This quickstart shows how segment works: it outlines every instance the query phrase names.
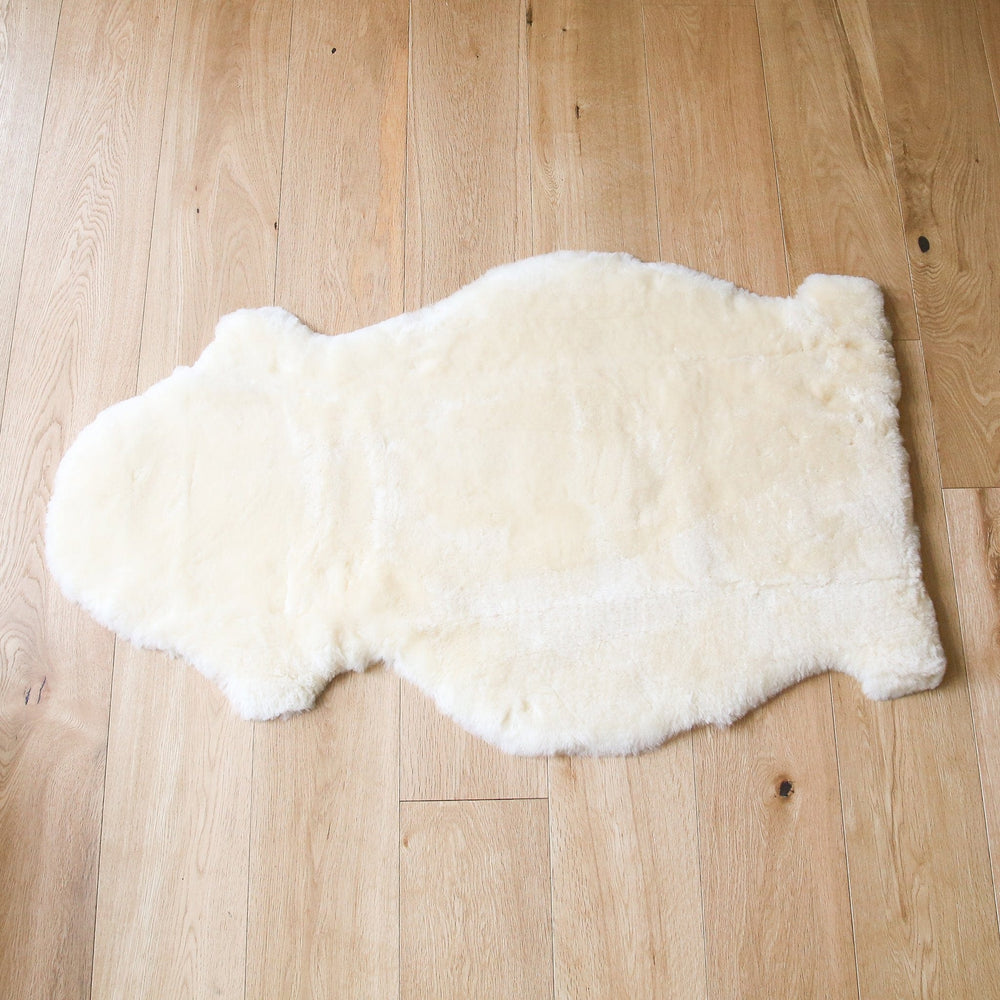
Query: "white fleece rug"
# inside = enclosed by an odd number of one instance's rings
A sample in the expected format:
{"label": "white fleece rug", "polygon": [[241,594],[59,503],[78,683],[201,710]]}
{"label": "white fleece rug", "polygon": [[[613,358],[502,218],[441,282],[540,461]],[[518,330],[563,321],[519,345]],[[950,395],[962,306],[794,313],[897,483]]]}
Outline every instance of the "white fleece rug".
{"label": "white fleece rug", "polygon": [[223,318],[202,357],[137,397],[107,409],[84,431],[61,461],[48,513],[46,557],[62,589],[101,622],[141,645],[179,653],[220,686],[242,716],[259,720],[308,708],[335,674],[385,660],[470,730],[509,751],[619,753],[644,748],[700,723],[728,723],[788,685],[830,667],[852,675],[870,698],[893,697],[937,685],[945,668],[933,612],[923,585],[897,408],[899,385],[880,293],[867,279],[812,275],[791,299],[760,297],[680,266],[642,263],[624,255],[557,253],[503,266],[433,306],[334,339],[314,334],[281,309],[242,310]]}

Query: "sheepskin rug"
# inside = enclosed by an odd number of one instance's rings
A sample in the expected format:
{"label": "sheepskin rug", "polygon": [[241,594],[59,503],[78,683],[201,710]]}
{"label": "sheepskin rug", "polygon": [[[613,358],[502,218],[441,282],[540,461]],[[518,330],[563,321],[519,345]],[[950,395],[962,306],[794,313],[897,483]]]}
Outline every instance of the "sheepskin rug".
{"label": "sheepskin rug", "polygon": [[813,275],[789,298],[765,298],[677,265],[641,263],[625,255],[561,252],[502,266],[435,305],[335,338],[317,335],[281,308],[243,310],[225,316],[198,362],[101,414],[77,439],[60,464],[47,517],[47,562],[64,592],[102,623],[138,644],[180,654],[221,687],[241,716],[258,720],[307,709],[334,675],[382,660],[432,697],[443,712],[497,746],[518,753],[624,753],[647,747],[698,724],[730,722],[793,682],[833,667],[854,677],[871,698],[891,698],[938,684],[945,668],[934,615],[923,584],[898,412],[899,383],[879,289],[864,278]]}

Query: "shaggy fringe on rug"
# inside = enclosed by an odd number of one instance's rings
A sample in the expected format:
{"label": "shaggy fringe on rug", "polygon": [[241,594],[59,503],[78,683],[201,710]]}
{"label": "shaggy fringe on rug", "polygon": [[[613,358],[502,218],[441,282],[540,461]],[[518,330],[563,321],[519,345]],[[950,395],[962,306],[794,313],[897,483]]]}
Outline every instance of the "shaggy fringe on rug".
{"label": "shaggy fringe on rug", "polygon": [[432,697],[441,710],[487,740],[516,753],[620,753],[638,750],[701,723],[728,723],[794,682],[831,667],[853,676],[871,698],[891,698],[938,684],[945,666],[932,609],[923,584],[898,412],[899,383],[879,289],[865,279],[814,275],[790,299],[761,297],[681,266],[641,263],[627,256],[562,252],[501,266],[438,304],[335,338],[316,335],[280,308],[242,310],[223,318],[202,357],[135,398],[108,408],[80,435],[60,464],[48,513],[46,558],[61,588],[102,623],[141,645],[179,653],[220,686],[241,715],[258,720],[306,709],[335,674],[383,660]]}

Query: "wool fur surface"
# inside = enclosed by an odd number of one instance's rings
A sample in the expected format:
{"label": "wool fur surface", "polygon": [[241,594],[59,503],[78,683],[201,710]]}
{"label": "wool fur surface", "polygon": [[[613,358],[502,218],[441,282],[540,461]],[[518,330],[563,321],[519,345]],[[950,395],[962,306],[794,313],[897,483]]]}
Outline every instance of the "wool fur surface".
{"label": "wool fur surface", "polygon": [[790,299],[763,297],[677,265],[642,263],[626,255],[560,252],[501,266],[434,305],[337,337],[318,336],[281,308],[242,310],[223,317],[202,356],[137,397],[110,407],[79,435],[58,469],[47,518],[47,561],[61,588],[100,622],[140,645],[178,653],[220,686],[242,717],[261,720],[307,709],[335,674],[384,660],[466,728],[510,752],[614,754],[637,751],[701,723],[726,724],[806,676],[833,668],[855,677],[870,698],[895,697],[937,685],[946,665],[924,583],[897,407],[900,386],[879,288],[862,278],[812,275]]}

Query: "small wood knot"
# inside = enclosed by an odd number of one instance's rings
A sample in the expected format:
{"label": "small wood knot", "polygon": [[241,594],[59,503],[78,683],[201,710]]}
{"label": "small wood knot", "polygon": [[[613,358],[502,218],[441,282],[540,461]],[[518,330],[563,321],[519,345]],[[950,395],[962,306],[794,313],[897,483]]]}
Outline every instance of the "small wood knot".
{"label": "small wood knot", "polygon": [[918,239],[918,246],[922,253],[928,252],[930,248],[930,243],[926,236],[921,235]]}
{"label": "small wood knot", "polygon": [[780,797],[787,798],[793,794],[794,790],[792,782],[787,779],[782,779],[778,787],[778,793]]}

